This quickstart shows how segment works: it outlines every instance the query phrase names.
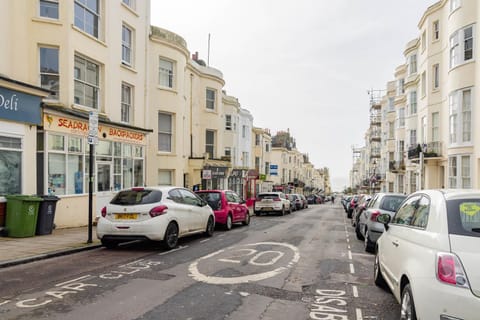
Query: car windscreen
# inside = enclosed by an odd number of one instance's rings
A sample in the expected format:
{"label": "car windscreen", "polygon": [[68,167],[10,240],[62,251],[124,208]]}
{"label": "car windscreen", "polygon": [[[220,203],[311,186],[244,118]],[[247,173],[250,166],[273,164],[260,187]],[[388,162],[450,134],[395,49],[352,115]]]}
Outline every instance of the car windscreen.
{"label": "car windscreen", "polygon": [[143,190],[126,190],[118,192],[116,196],[111,200],[110,204],[121,205],[130,205],[149,204],[161,201],[162,197],[162,192],[158,190],[141,189]]}
{"label": "car windscreen", "polygon": [[405,198],[407,197],[405,196],[385,196],[382,201],[380,207],[380,209],[393,212],[396,212]]}
{"label": "car windscreen", "polygon": [[209,206],[214,210],[219,210],[221,207],[221,197],[220,193],[216,192],[198,192],[197,195],[208,203]]}
{"label": "car windscreen", "polygon": [[453,234],[469,236],[480,237],[480,198],[476,198],[472,199],[451,200],[447,201],[447,212],[449,233]]}

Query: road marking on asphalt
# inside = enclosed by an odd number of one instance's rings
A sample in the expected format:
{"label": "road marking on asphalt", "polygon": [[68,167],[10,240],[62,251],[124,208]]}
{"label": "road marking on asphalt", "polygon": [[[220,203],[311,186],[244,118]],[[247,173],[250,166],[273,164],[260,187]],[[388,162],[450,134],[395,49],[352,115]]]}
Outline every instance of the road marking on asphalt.
{"label": "road marking on asphalt", "polygon": [[374,255],[370,254],[366,253],[368,254],[362,253],[353,253],[353,255],[360,256],[368,257],[373,258],[374,258]]}
{"label": "road marking on asphalt", "polygon": [[351,262],[350,264],[350,273],[354,274],[355,273],[354,266]]}
{"label": "road marking on asphalt", "polygon": [[71,280],[61,283],[55,285],[55,286],[60,287],[73,282],[79,282],[77,281],[81,280],[91,277],[90,275],[86,275],[86,276],[81,277]]}
{"label": "road marking on asphalt", "polygon": [[347,238],[346,241],[349,242],[349,238]]}
{"label": "road marking on asphalt", "polygon": [[187,246],[178,246],[180,247],[164,252],[163,252],[158,255],[164,255],[174,252],[187,248],[189,247]]}
{"label": "road marking on asphalt", "polygon": [[[298,248],[288,243],[265,242],[242,245],[249,248],[235,248],[241,246],[236,246],[226,249],[222,249],[202,257],[193,262],[189,267],[189,276],[198,281],[213,284],[231,284],[244,283],[258,281],[273,277],[293,267],[300,260],[300,254]],[[277,250],[262,250],[259,248],[256,249],[250,248],[262,245],[271,246],[279,246],[288,249],[291,253],[292,257],[288,263],[271,270],[259,273],[235,277],[223,277],[211,276],[204,274],[199,271],[198,265],[205,260],[212,258],[225,252],[231,255],[227,258],[223,258],[216,260],[225,263],[234,263],[243,267],[250,265],[260,267],[265,267],[272,266],[286,254]],[[240,264],[240,262],[246,262],[246,264]],[[249,261],[245,261],[248,257]]]}
{"label": "road marking on asphalt", "polygon": [[350,249],[351,249],[350,245],[347,245],[347,248]]}
{"label": "road marking on asphalt", "polygon": [[356,318],[357,320],[361,320],[363,319],[362,314],[362,313],[361,309],[357,308],[356,309]]}
{"label": "road marking on asphalt", "polygon": [[205,240],[201,240],[200,243],[203,243],[208,241],[211,239],[203,239]]}
{"label": "road marking on asphalt", "polygon": [[0,303],[0,306],[4,304],[6,304],[10,302],[12,300],[7,300],[5,301]]}
{"label": "road marking on asphalt", "polygon": [[348,256],[351,261],[352,259],[352,253],[349,249],[348,251]]}
{"label": "road marking on asphalt", "polygon": [[353,292],[353,296],[356,298],[360,297],[359,296],[358,294],[358,290],[357,286],[353,285],[352,288]]}

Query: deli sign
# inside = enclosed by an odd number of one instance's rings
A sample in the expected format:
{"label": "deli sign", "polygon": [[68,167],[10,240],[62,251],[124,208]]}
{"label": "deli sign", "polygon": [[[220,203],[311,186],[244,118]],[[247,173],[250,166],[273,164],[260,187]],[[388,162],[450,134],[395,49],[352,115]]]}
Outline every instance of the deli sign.
{"label": "deli sign", "polygon": [[27,123],[37,125],[41,125],[41,109],[40,105],[41,101],[41,97],[0,87],[0,118],[1,118],[18,122]]}

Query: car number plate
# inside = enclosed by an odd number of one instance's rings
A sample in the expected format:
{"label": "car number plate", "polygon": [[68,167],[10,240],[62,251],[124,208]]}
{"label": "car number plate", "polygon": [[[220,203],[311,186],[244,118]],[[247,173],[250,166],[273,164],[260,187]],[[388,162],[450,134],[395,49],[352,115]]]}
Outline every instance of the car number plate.
{"label": "car number plate", "polygon": [[269,207],[264,208],[263,210],[267,211],[271,211],[273,209]]}
{"label": "car number plate", "polygon": [[117,219],[132,220],[138,219],[137,218],[137,213],[117,213],[116,215],[115,213],[115,218]]}

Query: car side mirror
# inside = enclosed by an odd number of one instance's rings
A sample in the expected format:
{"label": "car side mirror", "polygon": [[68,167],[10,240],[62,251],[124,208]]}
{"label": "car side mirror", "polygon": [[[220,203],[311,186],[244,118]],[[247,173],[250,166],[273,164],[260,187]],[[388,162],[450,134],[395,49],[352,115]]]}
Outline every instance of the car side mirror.
{"label": "car side mirror", "polygon": [[389,224],[391,220],[391,216],[388,214],[380,214],[377,218],[377,222],[384,224],[385,230],[388,230],[388,224]]}

